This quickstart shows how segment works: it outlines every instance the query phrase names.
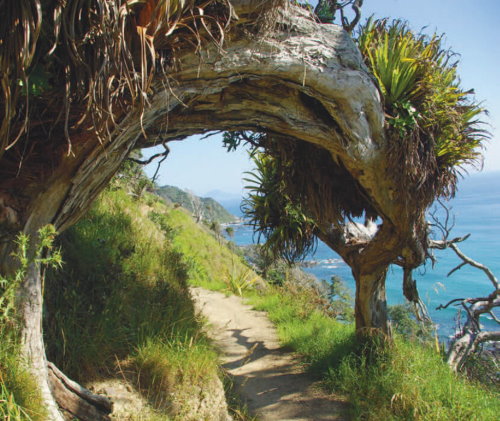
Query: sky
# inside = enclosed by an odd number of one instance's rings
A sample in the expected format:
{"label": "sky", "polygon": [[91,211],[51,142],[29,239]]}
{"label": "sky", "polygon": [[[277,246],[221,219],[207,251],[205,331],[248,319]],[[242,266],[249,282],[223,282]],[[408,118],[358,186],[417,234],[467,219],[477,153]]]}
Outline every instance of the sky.
{"label": "sky", "polygon": [[[412,28],[417,31],[423,28],[425,33],[445,33],[445,45],[460,55],[459,73],[461,80],[461,86],[465,89],[474,89],[476,98],[490,112],[486,120],[493,138],[486,146],[483,172],[500,171],[500,21],[500,0],[365,0],[362,11],[363,15],[362,21],[373,14],[377,17],[401,18],[407,20]],[[160,169],[157,181],[159,185],[168,184],[191,190],[201,196],[214,190],[218,190],[238,194],[243,190],[242,173],[251,170],[252,166],[247,154],[243,149],[229,153],[223,149],[220,134],[206,139],[195,136],[182,141],[169,143],[171,153]],[[151,176],[157,168],[153,163],[146,168],[146,172]],[[143,152],[147,156],[155,151],[151,149]],[[318,1],[310,1],[314,6]]]}

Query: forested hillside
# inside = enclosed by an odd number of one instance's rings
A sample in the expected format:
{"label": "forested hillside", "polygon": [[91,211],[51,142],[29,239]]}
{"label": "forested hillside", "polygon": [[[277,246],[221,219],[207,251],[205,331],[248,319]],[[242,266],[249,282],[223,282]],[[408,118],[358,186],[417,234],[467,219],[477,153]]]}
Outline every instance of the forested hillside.
{"label": "forested hillside", "polygon": [[207,197],[199,197],[193,193],[186,191],[174,186],[170,186],[166,185],[155,189],[155,193],[166,200],[168,203],[175,204],[179,204],[190,212],[198,219],[210,223],[214,222],[219,223],[228,223],[235,222],[237,218],[231,214],[213,198]]}

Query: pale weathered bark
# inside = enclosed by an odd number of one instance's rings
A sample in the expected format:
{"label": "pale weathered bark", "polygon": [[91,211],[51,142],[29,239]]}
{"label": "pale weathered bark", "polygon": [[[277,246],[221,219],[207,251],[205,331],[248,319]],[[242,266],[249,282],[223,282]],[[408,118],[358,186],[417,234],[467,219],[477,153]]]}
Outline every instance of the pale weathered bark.
{"label": "pale weathered bark", "polygon": [[49,383],[51,391],[58,404],[71,419],[75,417],[83,421],[109,421],[111,417],[107,416],[112,412],[113,406],[110,400],[102,396],[93,394],[87,389],[65,376],[55,365],[49,362],[48,365]]}
{"label": "pale weathered bark", "polygon": [[[461,263],[451,270],[448,274],[448,277],[466,265],[469,265],[483,272],[489,280],[493,287],[493,291],[488,296],[452,299],[448,303],[438,306],[437,310],[448,308],[450,305],[454,305],[465,311],[465,322],[457,330],[448,350],[447,362],[453,371],[460,371],[471,356],[478,351],[481,344],[500,340],[500,331],[482,331],[482,327],[480,319],[482,315],[489,314],[496,323],[500,325],[500,321],[494,313],[494,309],[500,307],[500,282],[490,268],[472,259],[466,255],[458,248],[457,244],[469,239],[470,234],[463,237],[459,237],[449,240],[447,238],[450,232],[450,227],[434,218],[434,222],[444,234],[444,238],[440,240],[429,240],[429,247],[432,249],[442,249],[451,248],[462,261]],[[448,214],[448,209],[444,209]]]}
{"label": "pale weathered bark", "polygon": [[447,358],[447,362],[451,369],[456,372],[461,370],[468,358],[475,353],[480,345],[486,342],[500,341],[500,331],[488,331],[476,332],[468,330],[461,336],[456,339],[450,347]]}
{"label": "pale weathered bark", "polygon": [[30,368],[33,375],[37,380],[40,392],[51,420],[58,421],[63,421],[64,419],[58,410],[57,405],[52,396],[48,380],[48,370],[42,331],[42,283],[40,273],[40,268],[33,262],[27,270],[26,279],[19,292],[19,311],[23,323],[21,331],[21,336],[24,354],[30,362]]}
{"label": "pale weathered bark", "polygon": [[[352,244],[346,239],[331,242],[352,267],[363,268],[357,272],[359,302],[357,307],[358,328],[379,328],[386,332],[384,276],[387,265],[402,253],[406,259],[418,261],[422,254],[420,240],[414,227],[422,222],[390,171],[390,146],[384,136],[384,115],[378,92],[352,39],[338,26],[317,24],[303,9],[289,6],[287,13],[274,13],[273,24],[257,37],[241,27],[253,20],[266,5],[261,1],[233,1],[234,13],[241,18],[227,33],[223,51],[214,46],[208,46],[198,52],[190,50],[178,51],[178,67],[170,75],[168,83],[161,77],[155,82],[149,100],[150,105],[141,119],[136,109],[121,117],[108,142],[101,143],[82,128],[71,132],[72,154],[49,156],[33,177],[25,167],[21,167],[19,176],[4,178],[0,164],[0,270],[7,269],[7,245],[16,230],[32,233],[45,224],[52,223],[59,232],[77,221],[133,148],[151,146],[161,141],[181,139],[193,134],[216,130],[242,130],[269,131],[316,144],[329,151],[336,162],[340,162],[364,190],[371,207],[377,210],[383,224],[376,234],[362,244]],[[25,304],[21,312],[25,322],[23,332],[27,355],[39,380],[54,419],[59,419],[48,393],[47,371],[41,334],[42,296],[40,275],[34,266],[19,293]],[[330,221],[319,221],[327,227]]]}
{"label": "pale weathered bark", "polygon": [[386,335],[389,333],[388,328],[386,295],[385,282],[388,267],[384,265],[377,270],[371,270],[367,273],[363,273],[361,268],[357,268],[353,269],[353,273],[356,283],[355,316],[357,332],[362,335],[368,335],[380,331]]}

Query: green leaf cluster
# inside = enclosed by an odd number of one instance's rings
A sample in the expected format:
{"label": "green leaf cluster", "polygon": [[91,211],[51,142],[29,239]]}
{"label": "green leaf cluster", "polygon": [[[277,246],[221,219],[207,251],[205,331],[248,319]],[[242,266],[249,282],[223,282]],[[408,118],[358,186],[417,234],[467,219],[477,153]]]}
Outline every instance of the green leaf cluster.
{"label": "green leaf cluster", "polygon": [[452,51],[444,48],[443,36],[418,34],[412,31],[406,22],[395,20],[390,22],[386,19],[376,20],[370,18],[358,33],[357,43],[364,58],[376,81],[382,95],[390,135],[396,141],[407,137],[433,150],[439,169],[452,171],[466,163],[475,163],[481,156],[479,148],[488,135],[478,118],[485,110],[471,97],[472,91],[465,91],[460,86],[457,70],[457,63],[451,60],[456,56]]}
{"label": "green leaf cluster", "polygon": [[248,177],[243,179],[248,183],[245,187],[249,193],[243,202],[242,209],[257,233],[264,236],[266,240],[264,247],[274,256],[281,256],[290,263],[302,259],[315,248],[317,240],[315,236],[316,224],[304,211],[300,203],[295,203],[287,192],[286,180],[287,164],[282,162],[276,157],[259,152],[255,152],[253,159],[255,170],[247,173]]}

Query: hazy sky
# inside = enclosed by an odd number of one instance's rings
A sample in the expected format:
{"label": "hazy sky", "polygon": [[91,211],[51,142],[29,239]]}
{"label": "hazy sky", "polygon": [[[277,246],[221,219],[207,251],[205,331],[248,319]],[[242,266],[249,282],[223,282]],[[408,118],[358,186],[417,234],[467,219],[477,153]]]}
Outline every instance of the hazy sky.
{"label": "hazy sky", "polygon": [[[488,120],[493,138],[488,144],[485,153],[484,171],[500,171],[500,0],[365,0],[363,8],[363,19],[373,14],[377,17],[405,18],[415,31],[425,27],[425,33],[444,33],[447,45],[460,55],[459,75],[464,89],[475,89],[476,97],[490,113]],[[241,173],[252,168],[245,151],[227,153],[221,146],[221,136],[215,136],[205,140],[194,137],[181,142],[173,142],[169,144],[171,153],[160,169],[159,185],[170,184],[193,190],[196,194],[203,194],[215,189],[231,192],[239,193],[242,187]],[[146,170],[150,176],[155,168],[151,166]]]}

